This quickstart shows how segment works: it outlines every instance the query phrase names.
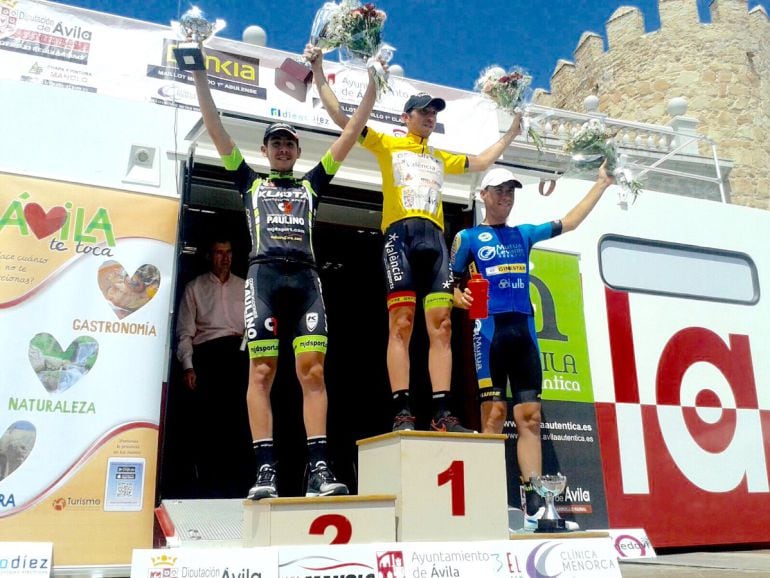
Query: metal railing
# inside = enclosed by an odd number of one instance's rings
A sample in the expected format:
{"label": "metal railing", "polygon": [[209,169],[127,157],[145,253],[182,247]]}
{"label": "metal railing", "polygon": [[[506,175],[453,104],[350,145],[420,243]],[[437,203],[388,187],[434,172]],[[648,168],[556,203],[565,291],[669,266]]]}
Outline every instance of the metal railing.
{"label": "metal railing", "polygon": [[[706,136],[676,131],[673,127],[613,119],[599,113],[580,113],[531,104],[526,112],[524,129],[511,146],[517,149],[516,158],[521,163],[518,168],[539,176],[543,179],[556,178],[570,171],[572,165],[569,154],[564,151],[564,144],[579,131],[583,124],[592,119],[600,119],[612,135],[624,167],[629,168],[636,179],[665,183],[667,192],[678,192],[688,187],[672,185],[678,179],[703,183],[709,183],[721,202],[727,202],[723,174],[715,142]],[[542,138],[542,144],[539,150],[527,135],[526,125],[532,127]],[[512,117],[506,113],[500,113],[500,127],[507,127]],[[705,148],[708,154],[699,153]]]}

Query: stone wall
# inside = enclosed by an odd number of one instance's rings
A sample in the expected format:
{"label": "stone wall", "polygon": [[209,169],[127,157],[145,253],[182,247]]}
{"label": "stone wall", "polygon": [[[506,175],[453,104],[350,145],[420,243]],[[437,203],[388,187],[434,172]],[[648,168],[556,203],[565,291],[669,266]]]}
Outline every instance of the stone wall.
{"label": "stone wall", "polygon": [[[583,34],[574,52],[574,62],[560,60],[551,76],[551,92],[537,91],[535,100],[539,104],[583,112],[584,98],[592,93],[599,97],[599,112],[614,118],[667,125],[671,120],[666,109],[670,98],[684,96],[689,104],[687,115],[700,121],[698,131],[717,142],[719,156],[736,162],[730,176],[731,202],[770,210],[770,20],[762,6],[748,11],[747,0],[712,0],[710,7],[712,22],[707,24],[699,22],[696,0],[659,0],[661,27],[654,32],[644,33],[644,15],[636,7],[619,7],[606,22],[608,48],[605,52],[602,37],[589,31]],[[710,155],[710,148],[700,149],[701,154]]]}

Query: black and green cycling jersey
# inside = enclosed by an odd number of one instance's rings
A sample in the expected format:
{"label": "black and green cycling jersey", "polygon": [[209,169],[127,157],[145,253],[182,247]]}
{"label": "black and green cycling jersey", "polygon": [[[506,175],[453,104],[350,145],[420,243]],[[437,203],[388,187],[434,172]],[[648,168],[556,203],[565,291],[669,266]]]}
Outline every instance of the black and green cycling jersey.
{"label": "black and green cycling jersey", "polygon": [[222,157],[226,170],[235,172],[235,183],[242,196],[253,246],[248,257],[252,263],[290,261],[313,266],[315,262],[312,240],[312,233],[319,200],[327,192],[330,182],[340,166],[328,150],[318,164],[301,178],[294,177],[293,173],[281,173],[273,171],[267,176],[260,175],[248,166],[239,150],[236,146],[230,155]]}

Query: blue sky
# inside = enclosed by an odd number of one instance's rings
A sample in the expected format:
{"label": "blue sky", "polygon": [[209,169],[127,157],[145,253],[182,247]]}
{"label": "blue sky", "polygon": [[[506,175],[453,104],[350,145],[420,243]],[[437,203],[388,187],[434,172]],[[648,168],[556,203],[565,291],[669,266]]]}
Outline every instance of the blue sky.
{"label": "blue sky", "polygon": [[[403,65],[407,77],[470,90],[482,69],[488,65],[522,66],[534,76],[533,87],[549,88],[549,80],[558,59],[572,60],[574,49],[583,31],[593,31],[605,37],[605,22],[620,5],[635,5],[643,11],[647,32],[659,28],[657,1],[549,0],[524,2],[519,0],[380,0],[374,3],[389,14],[384,33],[384,39],[398,49],[393,62]],[[195,3],[211,18],[225,18],[228,26],[219,35],[240,40],[243,29],[250,24],[258,24],[267,31],[269,47],[300,53],[307,40],[314,14],[323,0],[193,0],[73,0],[63,3],[152,22],[166,24]],[[697,0],[702,22],[709,21],[708,0]],[[770,0],[748,0],[749,9],[761,4],[770,13]],[[337,58],[333,53],[326,58]]]}

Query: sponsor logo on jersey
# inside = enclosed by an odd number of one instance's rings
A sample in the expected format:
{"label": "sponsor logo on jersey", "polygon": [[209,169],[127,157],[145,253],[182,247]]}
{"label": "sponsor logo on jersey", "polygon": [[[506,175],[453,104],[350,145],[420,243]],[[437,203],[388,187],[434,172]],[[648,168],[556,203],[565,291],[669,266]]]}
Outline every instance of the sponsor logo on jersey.
{"label": "sponsor logo on jersey", "polygon": [[245,308],[244,314],[247,337],[250,340],[256,339],[257,331],[255,327],[257,316],[256,307],[254,297],[254,281],[250,278],[246,280],[245,287],[245,300],[244,304]]}
{"label": "sponsor logo on jersey", "polygon": [[302,189],[293,190],[277,189],[264,189],[260,188],[260,196],[272,199],[295,199],[300,200],[306,198],[306,192]]}
{"label": "sponsor logo on jersey", "polygon": [[512,263],[510,264],[503,264],[486,268],[485,272],[487,276],[497,275],[509,273],[517,273],[522,274],[527,272],[526,264],[522,263]]}
{"label": "sponsor logo on jersey", "polygon": [[494,258],[496,254],[496,247],[486,246],[481,248],[478,252],[478,258],[482,261],[488,261]]}
{"label": "sponsor logo on jersey", "polygon": [[267,223],[270,224],[293,225],[300,225],[304,226],[306,220],[302,217],[297,217],[290,214],[281,214],[277,215],[267,215]]}

